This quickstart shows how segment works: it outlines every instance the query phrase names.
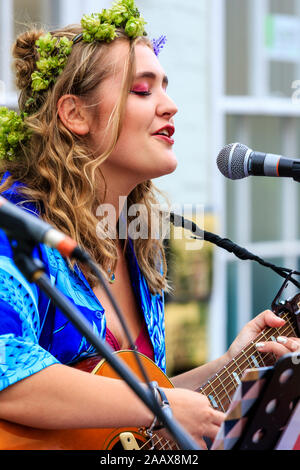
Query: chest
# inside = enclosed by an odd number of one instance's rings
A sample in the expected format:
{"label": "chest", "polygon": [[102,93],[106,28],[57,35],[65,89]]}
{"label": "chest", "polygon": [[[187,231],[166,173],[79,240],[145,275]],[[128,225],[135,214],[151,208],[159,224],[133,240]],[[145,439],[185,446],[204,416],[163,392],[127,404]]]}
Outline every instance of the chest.
{"label": "chest", "polygon": [[[115,280],[113,284],[109,284],[110,290],[116,301],[123,315],[132,337],[133,341],[135,341],[141,331],[143,320],[140,310],[138,300],[135,295],[134,292],[127,263],[124,256],[120,256],[114,273],[115,277]],[[106,321],[107,327],[115,337],[117,340],[121,349],[126,349],[130,347],[129,341],[124,332],[122,326],[114,309],[108,297],[103,288],[98,284],[93,290],[96,296],[105,310]]]}

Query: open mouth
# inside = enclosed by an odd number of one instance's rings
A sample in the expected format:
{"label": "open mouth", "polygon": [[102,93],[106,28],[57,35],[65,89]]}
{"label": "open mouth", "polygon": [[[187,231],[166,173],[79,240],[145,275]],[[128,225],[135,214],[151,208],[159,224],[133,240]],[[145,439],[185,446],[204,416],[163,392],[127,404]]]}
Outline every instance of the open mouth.
{"label": "open mouth", "polygon": [[170,137],[172,137],[175,131],[174,127],[172,126],[165,126],[165,127],[159,130],[155,133],[152,136],[160,138],[172,144],[174,143],[174,140]]}

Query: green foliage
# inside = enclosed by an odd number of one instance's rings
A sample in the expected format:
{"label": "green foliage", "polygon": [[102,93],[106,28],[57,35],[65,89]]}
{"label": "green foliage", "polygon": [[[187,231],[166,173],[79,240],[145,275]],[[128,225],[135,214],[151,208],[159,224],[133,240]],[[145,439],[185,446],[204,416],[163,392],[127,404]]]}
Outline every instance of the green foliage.
{"label": "green foliage", "polygon": [[128,36],[133,39],[139,36],[146,35],[144,27],[146,23],[143,18],[140,17],[140,13],[135,5],[134,0],[117,0],[111,9],[105,9],[100,13],[95,13],[90,15],[86,15],[82,18],[81,23],[83,30],[83,41],[90,43],[96,41],[102,41],[111,42],[117,37],[116,28],[123,28]]}
{"label": "green foliage", "polygon": [[73,43],[65,37],[59,39],[54,37],[54,39],[50,33],[47,34],[39,38],[36,42],[37,48],[40,58],[37,62],[37,70],[32,75],[32,89],[34,92],[38,92],[42,90],[47,90],[50,86],[62,72],[66,64],[68,57],[71,53]]}
{"label": "green foliage", "polygon": [[17,113],[4,107],[0,107],[0,160],[7,160],[11,161],[14,160],[17,154],[20,147],[21,142],[25,142],[29,137],[29,132],[24,122],[25,114],[18,115]]}

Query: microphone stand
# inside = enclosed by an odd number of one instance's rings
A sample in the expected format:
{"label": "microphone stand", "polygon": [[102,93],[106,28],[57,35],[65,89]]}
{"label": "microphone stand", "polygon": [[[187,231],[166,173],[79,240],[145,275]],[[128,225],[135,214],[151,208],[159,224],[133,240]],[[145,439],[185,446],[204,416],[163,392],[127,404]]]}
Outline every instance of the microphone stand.
{"label": "microphone stand", "polygon": [[8,235],[9,240],[12,248],[15,264],[27,280],[31,283],[36,283],[42,290],[74,325],[97,351],[110,365],[135,393],[140,399],[153,413],[166,428],[174,438],[182,450],[201,450],[195,442],[177,422],[166,412],[162,409],[149,389],[143,388],[140,383],[130,369],[119,359],[114,355],[112,349],[99,337],[94,332],[90,324],[77,308],[72,305],[69,301],[51,282],[45,272],[45,268],[41,260],[32,258],[32,253],[34,246],[32,242],[26,240],[18,241]]}

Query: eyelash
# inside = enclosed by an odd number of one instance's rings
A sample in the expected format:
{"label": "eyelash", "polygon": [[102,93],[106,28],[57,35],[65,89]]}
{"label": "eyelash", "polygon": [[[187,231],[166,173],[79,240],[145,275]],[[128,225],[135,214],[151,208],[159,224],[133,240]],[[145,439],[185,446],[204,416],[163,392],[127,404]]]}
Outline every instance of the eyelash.
{"label": "eyelash", "polygon": [[150,96],[151,94],[151,92],[147,91],[135,91],[133,90],[129,93],[135,94],[141,96]]}

